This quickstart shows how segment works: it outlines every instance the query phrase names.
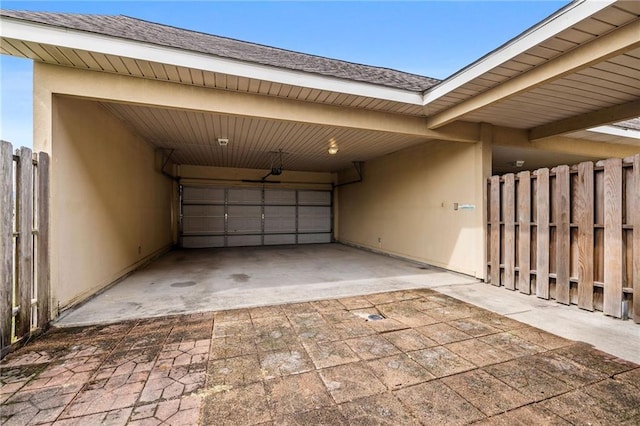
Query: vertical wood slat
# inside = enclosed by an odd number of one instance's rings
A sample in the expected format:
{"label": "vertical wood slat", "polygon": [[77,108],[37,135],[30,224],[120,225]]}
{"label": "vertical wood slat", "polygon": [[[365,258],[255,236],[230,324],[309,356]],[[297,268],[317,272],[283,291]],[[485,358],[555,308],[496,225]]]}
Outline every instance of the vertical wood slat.
{"label": "vertical wood slat", "polygon": [[517,202],[517,214],[519,234],[518,243],[518,263],[519,271],[518,288],[521,293],[531,294],[531,276],[530,272],[531,268],[530,262],[531,244],[531,237],[530,233],[531,227],[531,179],[529,171],[522,171],[518,173],[519,180]]}
{"label": "vertical wood slat", "polygon": [[490,216],[491,232],[491,251],[490,255],[491,269],[491,284],[495,286],[500,286],[500,176],[492,176],[490,182],[491,218]]}
{"label": "vertical wood slat", "polygon": [[32,282],[33,260],[33,169],[32,150],[22,147],[19,151],[19,158],[17,170],[17,201],[18,237],[17,252],[18,250],[17,281],[19,310],[15,325],[15,333],[18,338],[28,335],[31,328],[31,305],[33,281]]}
{"label": "vertical wood slat", "polygon": [[38,154],[38,191],[37,196],[38,210],[38,220],[37,227],[38,231],[37,246],[37,251],[38,255],[37,262],[38,280],[37,284],[38,316],[38,327],[44,327],[49,320],[50,277],[49,260],[49,158],[48,154],[42,152]]}
{"label": "vertical wood slat", "polygon": [[603,313],[619,318],[621,314],[622,290],[622,268],[623,250],[622,227],[622,160],[618,158],[604,161],[604,262],[604,292]]}
{"label": "vertical wood slat", "polygon": [[12,326],[12,281],[13,273],[12,269],[13,261],[13,226],[12,222],[13,210],[13,158],[12,145],[4,141],[0,141],[0,351],[2,351],[11,344]]}
{"label": "vertical wood slat", "polygon": [[563,165],[556,167],[556,189],[554,195],[554,203],[556,227],[556,285],[555,290],[556,301],[563,304],[570,304],[570,215],[570,171],[569,166]]}
{"label": "vertical wood slat", "polygon": [[537,169],[537,188],[536,192],[537,202],[537,242],[536,265],[536,294],[538,298],[549,299],[549,218],[550,201],[549,169],[547,168]]}
{"label": "vertical wood slat", "polygon": [[593,301],[594,269],[593,265],[594,251],[594,168],[592,162],[584,162],[579,164],[578,169],[578,183],[576,205],[578,232],[578,307],[592,311],[594,310]]}
{"label": "vertical wood slat", "polygon": [[632,248],[633,258],[632,265],[633,311],[633,319],[635,323],[640,323],[640,154],[633,156],[633,169],[632,176],[634,189],[631,193],[635,195],[631,203],[632,211],[631,224],[633,228],[632,233]]}
{"label": "vertical wood slat", "polygon": [[504,285],[506,289],[515,290],[515,175],[512,173],[504,175],[503,200],[504,243]]}

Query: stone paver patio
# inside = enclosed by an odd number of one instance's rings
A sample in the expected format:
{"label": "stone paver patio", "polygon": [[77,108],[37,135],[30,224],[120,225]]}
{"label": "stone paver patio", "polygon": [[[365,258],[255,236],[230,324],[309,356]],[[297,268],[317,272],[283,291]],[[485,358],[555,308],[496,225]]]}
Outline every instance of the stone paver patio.
{"label": "stone paver patio", "polygon": [[[582,344],[572,342],[430,290],[407,290],[334,300],[160,318],[78,328],[54,329],[5,358],[0,364],[0,423],[10,425],[44,424],[111,425],[277,424],[288,425],[328,424],[397,425],[426,424],[640,424],[640,367]],[[374,321],[366,320],[370,314],[381,314],[385,319]]]}

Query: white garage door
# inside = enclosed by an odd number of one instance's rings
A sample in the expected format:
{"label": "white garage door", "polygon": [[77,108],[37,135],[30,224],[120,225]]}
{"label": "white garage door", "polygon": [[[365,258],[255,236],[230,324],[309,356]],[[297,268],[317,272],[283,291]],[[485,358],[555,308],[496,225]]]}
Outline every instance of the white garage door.
{"label": "white garage door", "polygon": [[182,191],[181,234],[181,245],[186,248],[223,247],[292,244],[331,243],[332,227],[331,204],[331,191],[240,188],[220,188],[189,186],[183,186]]}

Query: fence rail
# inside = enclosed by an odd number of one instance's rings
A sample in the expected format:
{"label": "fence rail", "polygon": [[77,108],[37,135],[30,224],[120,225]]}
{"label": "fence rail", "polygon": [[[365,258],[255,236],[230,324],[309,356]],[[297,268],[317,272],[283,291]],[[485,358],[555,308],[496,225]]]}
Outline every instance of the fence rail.
{"label": "fence rail", "polygon": [[562,304],[574,304],[585,310],[596,311],[618,318],[632,317],[635,323],[640,323],[640,154],[624,159],[607,159],[596,163],[586,162],[571,167],[563,165],[551,169],[543,168],[532,172],[526,171],[491,177],[488,182],[487,277],[491,284],[546,299],[553,299]]}
{"label": "fence rail", "polygon": [[49,320],[49,228],[48,224],[49,212],[49,156],[45,153],[33,153],[29,148],[21,147],[14,152],[11,144],[0,140],[0,358],[10,351],[14,345],[29,338],[32,334],[45,326]]}

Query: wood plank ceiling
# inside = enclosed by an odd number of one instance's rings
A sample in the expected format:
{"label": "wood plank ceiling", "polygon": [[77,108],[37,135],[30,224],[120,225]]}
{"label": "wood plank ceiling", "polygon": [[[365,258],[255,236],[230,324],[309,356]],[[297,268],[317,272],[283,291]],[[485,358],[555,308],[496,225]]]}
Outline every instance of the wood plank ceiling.
{"label": "wood plank ceiling", "polygon": [[[489,122],[495,125],[527,129],[569,117],[625,103],[640,98],[640,47],[619,55],[508,98],[462,116],[457,119],[475,122]],[[640,20],[640,1],[623,1],[615,3],[576,25],[563,31],[534,47],[487,72],[428,104],[427,109],[429,116],[441,112],[533,69],[630,23]]]}
{"label": "wood plank ceiling", "polygon": [[[158,148],[174,150],[171,159],[181,164],[262,169],[270,169],[273,156],[271,152],[282,150],[284,168],[289,170],[333,172],[349,168],[353,161],[366,161],[424,141],[425,138],[381,132],[307,124],[290,121],[268,120],[244,116],[232,116],[194,111],[174,110],[143,106],[101,102],[103,106],[126,124],[138,134]],[[328,147],[332,142],[339,147],[338,155],[328,155]],[[228,138],[230,143],[225,147],[219,146],[217,138]]]}

